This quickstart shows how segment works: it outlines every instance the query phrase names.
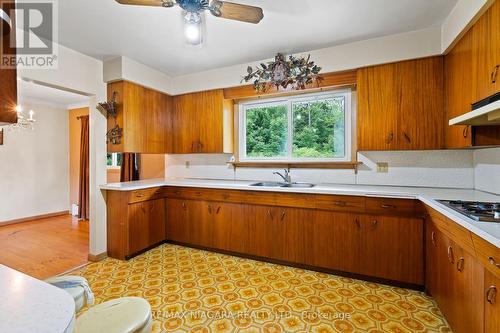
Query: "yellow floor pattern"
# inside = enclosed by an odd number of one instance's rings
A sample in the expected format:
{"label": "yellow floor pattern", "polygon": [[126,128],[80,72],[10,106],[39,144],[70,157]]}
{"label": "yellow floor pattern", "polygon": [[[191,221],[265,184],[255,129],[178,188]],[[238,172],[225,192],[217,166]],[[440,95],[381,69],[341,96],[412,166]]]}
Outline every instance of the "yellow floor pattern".
{"label": "yellow floor pattern", "polygon": [[138,296],[146,298],[152,306],[154,318],[153,332],[263,332],[267,333],[288,332],[441,332],[451,332],[434,301],[422,293],[414,291],[325,274],[171,245],[163,245],[127,262],[110,259],[91,264],[73,273],[87,278],[95,294],[97,303],[123,296]]}

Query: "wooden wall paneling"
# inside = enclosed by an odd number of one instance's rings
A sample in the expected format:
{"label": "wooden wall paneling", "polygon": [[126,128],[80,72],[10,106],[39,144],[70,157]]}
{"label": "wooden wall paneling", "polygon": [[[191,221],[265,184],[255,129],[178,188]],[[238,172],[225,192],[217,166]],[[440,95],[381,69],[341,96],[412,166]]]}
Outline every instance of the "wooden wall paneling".
{"label": "wooden wall paneling", "polygon": [[[354,86],[356,83],[356,70],[350,70],[346,71],[320,74],[324,78],[316,85],[309,85],[303,92],[305,93],[328,88],[347,86]],[[239,100],[244,99],[257,98],[267,96],[280,95],[284,95],[292,93],[296,94],[302,92],[293,90],[292,91],[291,87],[287,90],[277,90],[276,88],[272,88],[268,91],[264,93],[260,93],[256,91],[253,85],[244,85],[235,87],[227,88],[223,90],[225,99]]]}

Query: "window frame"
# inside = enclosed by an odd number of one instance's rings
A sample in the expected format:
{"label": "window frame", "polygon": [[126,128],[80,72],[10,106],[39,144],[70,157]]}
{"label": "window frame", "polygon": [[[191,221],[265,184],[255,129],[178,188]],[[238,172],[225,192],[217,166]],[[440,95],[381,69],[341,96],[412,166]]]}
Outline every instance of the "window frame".
{"label": "window frame", "polygon": [[107,165],[107,169],[121,169],[121,167],[122,166],[118,165],[118,154],[121,154],[119,153],[108,153],[106,154],[111,154],[112,163],[111,165]]}
{"label": "window frame", "polygon": [[[352,125],[353,121],[352,108],[352,89],[338,89],[325,92],[308,93],[297,95],[292,95],[280,97],[246,101],[239,104],[239,115],[238,123],[239,127],[238,134],[238,161],[244,163],[274,163],[278,162],[283,163],[331,163],[340,162],[338,163],[352,162],[353,140],[353,130]],[[345,106],[344,115],[344,120],[345,156],[341,158],[293,158],[293,103],[308,101],[320,100],[343,97]],[[258,158],[246,157],[246,141],[247,137],[246,118],[246,110],[261,106],[276,106],[285,104],[287,107],[288,129],[286,146],[287,148],[287,156],[283,157]]]}

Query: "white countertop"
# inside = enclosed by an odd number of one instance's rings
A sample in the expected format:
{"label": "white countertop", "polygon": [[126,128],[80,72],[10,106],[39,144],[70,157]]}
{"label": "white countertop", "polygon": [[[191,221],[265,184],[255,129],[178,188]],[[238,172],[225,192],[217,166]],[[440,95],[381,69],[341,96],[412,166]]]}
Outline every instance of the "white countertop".
{"label": "white countertop", "polygon": [[114,183],[103,185],[99,188],[105,190],[128,191],[163,186],[195,187],[204,188],[246,190],[276,192],[297,193],[328,194],[362,196],[417,199],[421,201],[487,241],[500,248],[500,223],[477,222],[441,204],[436,200],[460,200],[467,201],[500,202],[500,196],[476,190],[466,189],[411,187],[387,186],[324,184],[319,184],[312,188],[296,188],[254,187],[248,186],[256,181],[242,181],[195,179],[153,179],[122,183]]}
{"label": "white countertop", "polygon": [[0,333],[61,333],[72,332],[73,328],[75,308],[75,304],[73,298],[65,291],[42,281],[29,276],[0,264]]}

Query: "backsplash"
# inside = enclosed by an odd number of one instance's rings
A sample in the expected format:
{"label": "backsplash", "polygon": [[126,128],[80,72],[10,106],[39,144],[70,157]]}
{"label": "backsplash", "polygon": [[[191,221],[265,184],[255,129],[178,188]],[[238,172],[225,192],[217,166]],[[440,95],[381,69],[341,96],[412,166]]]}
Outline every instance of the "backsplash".
{"label": "backsplash", "polygon": [[[352,170],[310,169],[292,169],[292,177],[294,181],[303,182],[349,184],[378,185],[411,186],[457,188],[474,188],[474,152],[470,150],[443,150],[439,151],[381,152],[368,152],[358,153],[358,160],[364,162],[357,174]],[[205,154],[201,155],[167,155],[166,162],[166,176],[181,178],[200,178],[238,180],[280,180],[271,173],[279,169],[261,168],[239,168],[235,170],[226,163],[231,160],[232,155],[218,154],[214,155]],[[388,173],[377,173],[377,164],[381,162],[387,162],[389,166]]]}
{"label": "backsplash", "polygon": [[491,148],[487,149],[481,149],[474,151],[474,176],[476,189],[482,190],[500,195],[500,148]]}

